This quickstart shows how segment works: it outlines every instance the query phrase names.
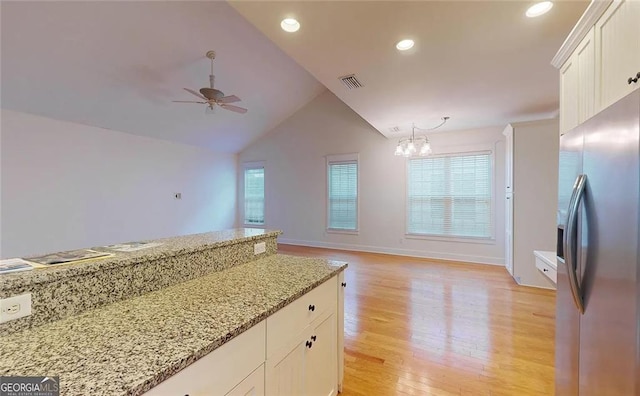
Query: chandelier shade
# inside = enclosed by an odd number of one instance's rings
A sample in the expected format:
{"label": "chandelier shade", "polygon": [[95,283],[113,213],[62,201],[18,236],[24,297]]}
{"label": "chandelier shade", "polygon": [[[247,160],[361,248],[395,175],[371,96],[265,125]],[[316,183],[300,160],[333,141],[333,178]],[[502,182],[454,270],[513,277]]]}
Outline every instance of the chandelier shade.
{"label": "chandelier shade", "polygon": [[[412,132],[411,136],[402,138],[399,139],[394,155],[408,158],[411,157],[421,157],[430,155],[432,151],[431,145],[427,136],[423,135],[416,136],[415,133],[417,128],[414,124],[412,127]],[[427,129],[428,130],[434,130],[444,125],[450,117],[443,117],[441,124],[433,128]]]}

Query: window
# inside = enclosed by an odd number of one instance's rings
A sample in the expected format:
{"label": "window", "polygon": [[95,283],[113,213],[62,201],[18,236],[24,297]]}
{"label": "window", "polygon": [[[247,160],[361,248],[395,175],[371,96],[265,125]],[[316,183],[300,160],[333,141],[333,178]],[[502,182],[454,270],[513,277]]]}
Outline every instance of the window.
{"label": "window", "polygon": [[340,155],[327,157],[328,175],[328,230],[355,232],[358,230],[358,160],[357,155]]}
{"label": "window", "polygon": [[472,238],[492,238],[492,156],[490,152],[456,154],[412,159],[408,160],[408,183],[407,234],[446,236]]}
{"label": "window", "polygon": [[264,181],[264,165],[246,164],[244,172],[244,225],[264,225],[265,200],[264,199],[265,194]]}

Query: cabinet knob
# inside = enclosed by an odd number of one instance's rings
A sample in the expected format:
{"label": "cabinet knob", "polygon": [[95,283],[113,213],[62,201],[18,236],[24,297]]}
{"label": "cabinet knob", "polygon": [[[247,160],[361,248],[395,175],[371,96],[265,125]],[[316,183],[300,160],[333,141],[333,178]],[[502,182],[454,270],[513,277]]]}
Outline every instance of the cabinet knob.
{"label": "cabinet knob", "polygon": [[308,311],[313,311],[311,312],[315,311],[315,305],[309,305],[308,309],[310,310]]}
{"label": "cabinet knob", "polygon": [[311,335],[311,340],[314,341],[316,341],[317,338],[314,334],[312,337]]}
{"label": "cabinet knob", "polygon": [[628,84],[637,83],[640,78],[640,72],[638,72],[635,77],[631,77],[627,79]]}
{"label": "cabinet knob", "polygon": [[306,344],[305,344],[307,348],[310,348],[308,349],[312,348],[313,342],[310,341],[306,341]]}
{"label": "cabinet knob", "polygon": [[543,272],[548,272],[548,269],[547,268],[543,268]]}
{"label": "cabinet knob", "polygon": [[343,282],[341,283],[342,287],[346,287],[347,283],[346,285],[346,282]]}

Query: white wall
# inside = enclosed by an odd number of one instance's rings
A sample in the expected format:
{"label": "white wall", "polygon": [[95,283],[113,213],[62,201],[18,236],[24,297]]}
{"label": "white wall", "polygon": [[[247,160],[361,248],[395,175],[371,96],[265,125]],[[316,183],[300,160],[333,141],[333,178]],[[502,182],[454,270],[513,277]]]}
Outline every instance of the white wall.
{"label": "white wall", "polygon": [[513,124],[514,132],[514,180],[513,190],[514,194],[513,237],[514,276],[519,284],[550,288],[555,288],[554,284],[535,267],[534,250],[555,251],[557,230],[556,215],[558,206],[559,130],[559,119],[550,120]]}
{"label": "white wall", "polygon": [[[234,227],[236,211],[236,155],[218,153],[194,147],[2,109],[1,115],[1,207],[0,216],[1,232],[0,257],[7,258],[129,241],[188,234]],[[182,192],[182,200],[173,199],[176,192]]]}
{"label": "white wall", "polygon": [[[435,152],[456,152],[490,148],[495,154],[494,194],[496,198],[494,240],[491,244],[469,243],[437,240],[411,239],[405,237],[406,159],[392,155],[397,141],[385,138],[331,93],[327,90],[283,123],[240,153],[239,164],[250,161],[265,161],[266,210],[265,215],[266,227],[284,230],[279,242],[347,249],[497,264],[504,264],[504,144],[503,127],[460,132],[448,132],[429,135]],[[326,233],[326,154],[359,153],[360,201],[359,235]],[[239,175],[239,199],[242,199],[242,171]],[[240,200],[238,215],[241,223],[243,207]]]}

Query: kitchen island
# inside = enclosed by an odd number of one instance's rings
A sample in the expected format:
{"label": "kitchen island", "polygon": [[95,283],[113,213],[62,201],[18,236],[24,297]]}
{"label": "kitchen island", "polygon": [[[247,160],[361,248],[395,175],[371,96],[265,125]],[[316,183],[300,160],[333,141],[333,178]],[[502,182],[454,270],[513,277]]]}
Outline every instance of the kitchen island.
{"label": "kitchen island", "polygon": [[[267,332],[290,322],[272,318],[298,304],[307,296],[322,297],[314,306],[323,304],[323,300],[332,299],[324,311],[304,307],[305,314],[324,315],[312,318],[317,322],[332,318],[334,339],[332,357],[342,358],[338,348],[342,327],[339,319],[341,283],[340,277],[347,264],[342,262],[274,254],[141,295],[109,304],[49,323],[0,336],[2,354],[0,360],[0,376],[59,376],[61,395],[140,395],[226,344],[232,344],[234,338],[266,322]],[[279,349],[309,330],[309,325],[305,324],[304,332],[294,327],[287,337],[287,342],[277,344]],[[262,356],[264,367],[268,367],[270,352],[268,344]],[[214,380],[211,394],[227,394],[227,389],[217,389]],[[313,295],[321,287],[330,293],[325,296]],[[265,338],[283,336],[272,333]],[[274,382],[282,382],[283,378],[279,377]],[[270,380],[267,372],[267,387]]]}

